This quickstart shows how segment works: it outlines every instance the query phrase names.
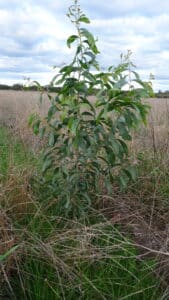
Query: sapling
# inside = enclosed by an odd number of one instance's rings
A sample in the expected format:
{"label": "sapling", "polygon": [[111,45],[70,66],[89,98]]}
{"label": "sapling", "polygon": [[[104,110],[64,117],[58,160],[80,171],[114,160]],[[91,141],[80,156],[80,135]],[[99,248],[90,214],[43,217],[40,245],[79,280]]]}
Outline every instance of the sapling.
{"label": "sapling", "polygon": [[61,68],[50,84],[50,86],[58,87],[58,91],[56,94],[48,93],[48,97],[50,102],[50,107],[45,118],[41,119],[36,116],[31,116],[29,122],[33,126],[34,132],[46,140],[44,148],[44,157],[43,172],[45,180],[53,195],[57,200],[57,204],[59,211],[78,215],[85,213],[99,198],[102,192],[111,192],[114,181],[118,181],[123,188],[128,184],[129,180],[134,180],[136,176],[136,172],[134,166],[130,165],[129,160],[128,142],[132,139],[131,134],[131,130],[141,121],[145,122],[148,109],[146,105],[142,103],[142,98],[147,97],[152,90],[150,85],[142,81],[139,75],[135,71],[133,63],[131,61],[131,52],[121,56],[121,62],[117,67],[110,66],[106,71],[102,71],[97,60],[97,56],[99,52],[94,36],[82,25],[91,23],[89,19],[82,11],[77,0],[69,8],[67,16],[74,25],[76,32],[67,38],[67,44],[68,48],[74,47],[74,56],[71,62]]}

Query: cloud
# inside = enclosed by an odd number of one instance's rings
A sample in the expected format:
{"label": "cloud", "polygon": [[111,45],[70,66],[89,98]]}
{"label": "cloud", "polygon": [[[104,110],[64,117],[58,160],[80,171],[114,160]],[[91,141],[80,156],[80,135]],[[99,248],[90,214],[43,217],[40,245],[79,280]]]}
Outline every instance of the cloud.
{"label": "cloud", "polygon": [[[9,76],[16,77],[17,72],[19,77],[21,73],[32,73],[31,77],[35,77],[35,72],[41,72],[45,71],[49,73],[52,66],[61,63],[67,55],[67,48],[65,44],[65,40],[72,32],[72,26],[59,18],[55,18],[51,11],[46,11],[45,8],[35,5],[32,6],[27,3],[15,7],[15,14],[10,7],[2,8],[0,7],[0,72],[3,72],[5,77],[5,72]],[[14,4],[18,4],[16,0]],[[42,79],[40,75],[38,79]]]}
{"label": "cloud", "polygon": [[118,56],[120,52],[125,52],[129,49],[132,49],[134,62],[138,67],[140,69],[144,69],[144,73],[149,72],[153,73],[155,77],[159,79],[165,76],[165,79],[168,75],[169,59],[168,45],[169,45],[169,35],[168,31],[169,25],[169,14],[165,14],[157,16],[147,17],[149,16],[132,16],[120,17],[105,19],[94,19],[91,26],[95,33],[99,32],[103,39],[98,43],[101,49],[101,53],[103,53],[100,58],[101,58],[102,64],[108,65],[113,59],[114,56],[116,61]]}
{"label": "cloud", "polygon": [[[53,65],[59,65],[70,60],[73,52],[66,48],[66,40],[68,36],[75,32],[73,26],[65,15],[70,4],[70,0],[61,1],[45,0],[25,0],[21,1],[15,0],[0,0],[0,80],[7,78],[14,80],[18,77],[18,81],[25,74],[29,74],[32,79],[39,76],[39,80],[49,79]],[[131,49],[133,53],[133,60],[144,78],[148,77],[150,72],[154,74],[157,80],[164,80],[159,84],[166,87],[167,79],[169,84],[168,68],[169,70],[169,54],[168,50],[169,40],[169,2],[164,0],[159,3],[157,0],[127,0],[122,3],[118,0],[108,0],[104,2],[96,0],[89,1],[81,0],[81,6],[83,9],[92,20],[89,30],[98,38],[98,43],[101,53],[98,58],[102,66],[114,65],[119,62],[120,53]]]}
{"label": "cloud", "polygon": [[145,16],[159,15],[167,11],[169,12],[169,4],[168,0],[164,0],[159,3],[159,1],[157,0],[127,0],[122,2],[118,0],[108,0],[103,3],[102,1],[94,0],[87,2],[83,0],[81,2],[82,5],[92,17],[95,16],[99,17],[100,15],[103,19],[104,16],[109,17],[107,18],[114,16],[112,17],[131,15],[147,15]]}

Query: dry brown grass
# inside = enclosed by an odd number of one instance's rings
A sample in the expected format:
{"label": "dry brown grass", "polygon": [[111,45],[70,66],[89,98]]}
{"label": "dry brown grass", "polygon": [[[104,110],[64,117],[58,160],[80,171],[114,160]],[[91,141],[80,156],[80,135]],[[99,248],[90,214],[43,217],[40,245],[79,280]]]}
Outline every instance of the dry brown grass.
{"label": "dry brown grass", "polygon": [[[40,96],[40,92],[22,91],[0,91],[0,124],[6,124],[14,129],[23,141],[35,149],[38,147],[39,141],[37,137],[32,134],[32,130],[28,128],[27,121],[30,114],[35,112],[43,116],[45,115],[49,106],[49,102],[45,93],[44,93],[41,105],[39,100]],[[146,127],[141,126],[138,132],[133,134],[133,141],[132,145],[136,151],[138,150],[151,150],[154,152],[168,149],[169,145],[169,99],[152,99],[145,100],[151,107],[148,119],[148,123]]]}
{"label": "dry brown grass", "polygon": [[133,142],[134,148],[138,151],[146,150],[154,152],[154,153],[160,151],[160,152],[164,150],[165,152],[169,147],[169,99],[162,99],[152,98],[145,101],[150,105],[150,113],[149,111],[147,126],[140,126],[139,130],[133,134]]}
{"label": "dry brown grass", "polygon": [[46,112],[47,106],[47,101],[43,101],[41,106],[39,102],[40,92],[22,91],[4,91],[0,90],[0,121],[3,122],[7,122],[11,120],[11,121],[15,119],[22,119],[27,116],[31,113],[33,112],[37,112],[42,114]]}
{"label": "dry brown grass", "polygon": [[[15,246],[18,245],[18,250],[13,252],[4,259],[0,264],[0,299],[3,294],[5,286],[7,286],[13,296],[12,299],[16,299],[12,288],[10,283],[10,279],[17,268],[18,263],[23,259],[24,253],[23,254],[26,227],[27,227],[26,221],[26,217],[30,215],[34,218],[34,213],[38,211],[37,202],[34,198],[30,189],[29,183],[31,174],[31,171],[24,170],[24,171],[17,170],[16,168],[11,168],[8,173],[6,180],[0,183],[0,255],[4,255],[9,251]],[[23,226],[20,228],[15,225],[21,222]]]}
{"label": "dry brown grass", "polygon": [[[16,237],[12,223],[10,219],[2,208],[0,210],[0,255],[4,255],[7,252],[15,245],[16,241]],[[1,293],[4,283],[4,282],[8,282],[8,278],[15,263],[15,260],[14,255],[10,255],[6,258],[5,263],[3,263],[3,265],[1,261],[0,268],[0,296],[1,298]]]}
{"label": "dry brown grass", "polygon": [[40,143],[38,138],[32,134],[32,130],[28,126],[28,118],[31,113],[37,113],[42,116],[46,113],[49,103],[48,98],[47,100],[47,95],[44,94],[42,103],[40,103],[40,92],[22,91],[4,91],[0,90],[0,125],[6,125],[12,129],[13,133],[17,135],[23,141],[26,146],[30,146],[35,152]]}
{"label": "dry brown grass", "polygon": [[31,190],[29,181],[31,176],[30,171],[19,171],[15,169],[13,169],[8,175],[6,180],[3,184],[3,196],[1,199],[0,203],[5,209],[7,214],[12,218],[15,216],[15,221],[23,218],[30,213],[33,214],[34,210],[34,202]]}

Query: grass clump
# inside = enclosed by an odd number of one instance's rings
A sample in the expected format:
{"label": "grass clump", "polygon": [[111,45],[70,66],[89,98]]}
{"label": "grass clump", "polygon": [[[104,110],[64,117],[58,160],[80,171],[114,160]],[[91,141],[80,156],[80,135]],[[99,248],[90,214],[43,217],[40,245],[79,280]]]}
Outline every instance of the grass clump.
{"label": "grass clump", "polygon": [[[21,152],[14,145],[15,141],[8,131],[2,129],[4,138],[3,143],[9,141],[12,146],[10,155],[14,158],[12,161],[19,171],[15,174],[19,178],[12,181],[11,174],[9,178],[9,166],[6,164],[7,171],[3,174],[8,174],[4,179],[2,183],[5,190],[1,198],[1,210],[6,212],[12,223],[10,230],[15,234],[14,244],[21,245],[10,263],[10,272],[7,273],[8,280],[5,288],[6,294],[14,299],[26,299],[30,300],[51,299],[130,299],[154,299],[154,296],[160,295],[161,291],[154,273],[156,264],[155,260],[149,259],[142,259],[138,250],[132,243],[132,239],[122,234],[120,228],[110,221],[100,212],[92,210],[86,219],[82,217],[78,219],[72,219],[62,217],[53,210],[56,199],[49,201],[42,201],[42,196],[38,194],[39,190],[35,193],[28,188],[30,173],[22,173],[23,169],[32,167],[32,160],[29,159],[29,152],[24,154],[27,159],[26,164],[24,165]],[[3,261],[4,269],[8,261]]]}
{"label": "grass clump", "polygon": [[48,242],[42,239],[36,241],[24,262],[19,267],[19,276],[13,286],[17,292],[20,298],[33,300],[48,299],[46,298],[55,299],[124,299],[154,299],[154,296],[160,295],[160,291],[155,278],[152,274],[155,265],[155,261],[151,260],[147,261],[141,260],[136,249],[132,244],[130,240],[125,238],[113,225],[107,222],[103,222],[86,227],[86,226],[77,224],[75,228],[60,231],[54,230],[52,235],[48,237]]}

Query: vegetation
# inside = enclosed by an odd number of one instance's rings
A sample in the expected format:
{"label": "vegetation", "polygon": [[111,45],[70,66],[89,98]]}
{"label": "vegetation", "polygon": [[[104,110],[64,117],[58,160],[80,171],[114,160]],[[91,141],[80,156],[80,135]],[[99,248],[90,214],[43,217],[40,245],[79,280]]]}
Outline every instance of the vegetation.
{"label": "vegetation", "polygon": [[[112,182],[119,181],[122,187],[125,187],[130,179],[135,179],[136,175],[134,167],[130,165],[128,157],[128,150],[127,141],[131,141],[131,128],[135,127],[141,120],[145,122],[146,114],[148,109],[147,105],[142,103],[141,98],[149,95],[151,91],[151,86],[141,80],[139,76],[133,69],[134,66],[130,60],[130,52],[125,56],[121,56],[123,62],[116,67],[109,67],[106,72],[101,72],[96,57],[99,52],[93,35],[86,29],[82,27],[82,23],[91,23],[86,16],[81,10],[77,0],[69,9],[68,16],[76,29],[76,34],[70,36],[67,40],[67,44],[69,48],[76,42],[75,54],[72,62],[60,69],[59,74],[54,77],[52,81],[52,85],[61,86],[60,91],[55,95],[48,94],[50,105],[47,116],[42,120],[35,114],[31,115],[28,123],[33,126],[34,133],[39,135],[47,140],[44,155],[43,173],[49,173],[47,180],[47,185],[51,187],[52,195],[58,199],[58,207],[59,213],[67,213],[75,216],[84,214],[93,204],[98,202],[103,190],[107,192],[111,192]],[[94,93],[98,89],[92,103],[88,100],[89,95]],[[133,85],[135,81],[141,87],[136,89]],[[96,75],[92,72],[96,69]],[[126,85],[128,90],[124,92]]]}
{"label": "vegetation", "polygon": [[[26,91],[27,89],[24,84],[16,83],[11,86],[4,84],[0,84],[0,90],[4,90],[21,91]],[[48,86],[43,86],[42,89],[44,91],[57,92],[61,89],[58,87],[59,88]],[[33,83],[31,85],[30,83],[28,90],[31,91],[38,91],[39,89],[37,85]]]}
{"label": "vegetation", "polygon": [[[34,151],[34,140],[30,139],[31,132],[27,131],[23,139],[24,126],[20,119],[20,115],[11,128],[6,121],[0,128],[0,224],[2,229],[0,233],[0,296],[27,300],[54,299],[127,299],[131,300],[140,299],[168,299],[168,244],[167,221],[168,201],[168,158],[157,145],[155,151],[143,147],[143,139],[145,142],[146,131],[141,125],[141,121],[145,121],[148,107],[142,103],[141,98],[151,92],[151,86],[141,81],[130,60],[130,53],[122,57],[122,62],[119,66],[110,68],[105,72],[100,71],[96,58],[98,51],[94,37],[89,31],[81,27],[81,23],[89,24],[89,20],[81,11],[76,0],[70,8],[68,15],[78,32],[67,39],[67,43],[69,47],[76,43],[74,60],[68,65],[63,67],[51,83],[59,90],[56,95],[47,93],[50,105],[45,107],[44,118],[38,116],[36,111],[28,120],[35,133],[44,139],[38,146],[38,151]],[[133,130],[139,125],[140,129],[141,146],[137,150],[138,133],[133,134]],[[142,86],[136,90],[132,85],[134,80]],[[140,176],[136,177],[134,163],[138,165]],[[123,188],[120,191],[117,180]],[[88,97],[95,92],[96,97]],[[127,84],[128,89],[123,91]],[[95,67],[97,72],[92,72]]]}
{"label": "vegetation", "polygon": [[[25,91],[25,85],[23,84],[15,84],[11,86],[4,84],[0,84],[0,90],[8,90],[21,91]],[[46,86],[41,86],[41,88],[43,91],[50,92],[54,92],[56,93],[60,91],[61,89],[61,87],[59,87],[48,85],[44,85]],[[163,91],[159,90],[158,92],[154,93],[154,96],[157,98],[169,98],[169,91],[167,90]],[[38,91],[39,89],[37,85],[32,83],[32,84],[29,85],[29,91]],[[99,92],[97,88],[96,89],[94,92],[95,95],[98,91]],[[89,91],[88,91],[89,93],[91,92]]]}
{"label": "vegetation", "polygon": [[155,95],[157,98],[169,98],[169,91],[168,90],[164,91],[159,90]]}
{"label": "vegetation", "polygon": [[[154,295],[160,295],[160,290],[156,285],[156,280],[153,274],[156,264],[155,260],[149,259],[144,260],[140,259],[138,250],[133,244],[130,237],[122,234],[119,227],[113,223],[100,212],[93,210],[88,216],[91,222],[86,221],[82,218],[77,221],[60,217],[56,215],[54,210],[55,202],[51,203],[44,200],[42,201],[42,195],[36,193],[36,199],[26,186],[28,183],[27,178],[28,174],[30,179],[30,173],[24,175],[23,170],[28,168],[26,161],[29,161],[29,169],[32,168],[32,154],[27,151],[26,155],[22,146],[19,151],[15,152],[18,147],[18,139],[13,139],[13,147],[7,147],[7,143],[9,136],[9,132],[5,129],[1,128],[1,136],[6,136],[1,152],[5,158],[14,154],[12,164],[6,168],[5,174],[9,174],[3,184],[1,203],[1,210],[6,211],[12,222],[13,228],[14,242],[17,241],[18,246],[13,245],[10,251],[7,243],[6,256],[2,256],[3,260],[3,265],[8,271],[9,265],[13,275],[10,279],[10,285],[7,284],[5,291],[15,299],[80,299],[104,299],[111,298],[116,299],[128,297],[128,299],[153,299]],[[1,173],[4,172],[4,167],[1,163],[2,168]],[[25,155],[25,163],[23,163],[23,156]],[[11,256],[7,260],[7,254]],[[39,164],[35,161],[34,166]],[[14,254],[10,254],[15,250]]]}

